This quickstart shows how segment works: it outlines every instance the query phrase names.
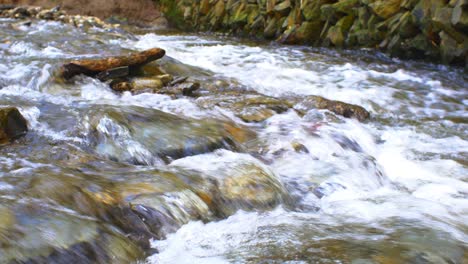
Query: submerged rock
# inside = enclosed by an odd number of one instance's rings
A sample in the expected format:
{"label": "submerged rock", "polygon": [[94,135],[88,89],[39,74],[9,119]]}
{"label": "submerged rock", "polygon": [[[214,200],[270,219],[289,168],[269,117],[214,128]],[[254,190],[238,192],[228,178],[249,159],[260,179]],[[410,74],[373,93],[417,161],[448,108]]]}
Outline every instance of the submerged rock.
{"label": "submerged rock", "polygon": [[0,262],[5,263],[127,263],[136,261],[143,257],[143,252],[124,236],[115,230],[110,229],[94,220],[87,217],[83,217],[67,212],[44,206],[31,202],[27,204],[19,203],[12,204],[8,201],[3,200],[1,209],[2,215],[0,226]]}
{"label": "submerged rock", "polygon": [[0,108],[0,144],[13,140],[25,135],[28,131],[27,122],[25,118],[20,113],[17,108],[10,107],[8,108]]}
{"label": "submerged rock", "polygon": [[70,79],[76,75],[82,74],[90,76],[95,76],[101,72],[103,72],[115,68],[127,66],[131,69],[131,68],[140,66],[150,62],[162,58],[165,54],[165,50],[157,48],[147,50],[126,56],[112,57],[105,58],[101,59],[92,59],[76,60],[62,66],[60,73],[61,76],[66,79]]}
{"label": "submerged rock", "polygon": [[209,108],[216,106],[228,109],[234,112],[236,116],[246,122],[261,122],[278,113],[283,113],[293,106],[287,101],[259,94],[248,94],[237,92],[229,92],[227,93],[221,93],[214,96],[208,96],[197,99],[197,103],[202,107]]}
{"label": "submerged rock", "polygon": [[219,148],[236,149],[238,144],[235,138],[226,127],[225,123],[214,120],[194,120],[175,116],[158,110],[137,107],[119,108],[105,106],[91,111],[88,115],[90,120],[91,134],[97,153],[113,160],[138,164],[157,164],[166,161],[192,155],[209,152]]}
{"label": "submerged rock", "polygon": [[219,150],[213,153],[195,156],[177,160],[170,164],[171,167],[186,171],[191,174],[199,175],[205,180],[197,183],[192,183],[193,189],[218,217],[225,217],[233,214],[238,210],[269,210],[281,203],[285,199],[286,195],[284,187],[277,177],[264,165],[259,161],[252,157],[246,154],[239,154],[223,150]]}
{"label": "submerged rock", "polygon": [[347,118],[355,118],[362,122],[366,120],[370,117],[370,113],[367,110],[360,106],[346,103],[339,101],[330,100],[319,96],[308,96],[304,98],[297,98],[293,100],[296,101],[296,105],[294,107],[295,110],[303,114],[311,109],[326,109],[338,115],[343,116]]}

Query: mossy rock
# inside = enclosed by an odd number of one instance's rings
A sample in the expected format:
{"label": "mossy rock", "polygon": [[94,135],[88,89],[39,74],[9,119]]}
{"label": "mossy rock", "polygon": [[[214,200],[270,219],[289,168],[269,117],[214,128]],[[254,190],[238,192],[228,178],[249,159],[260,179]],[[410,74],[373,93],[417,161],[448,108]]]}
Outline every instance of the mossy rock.
{"label": "mossy rock", "polygon": [[276,35],[278,28],[279,22],[277,18],[276,17],[272,17],[267,20],[265,30],[264,28],[263,36],[267,39],[271,39],[276,37]]}
{"label": "mossy rock", "polygon": [[345,37],[343,32],[340,27],[336,26],[332,26],[328,31],[326,38],[336,47],[343,47],[345,42]]}
{"label": "mossy rock", "polygon": [[460,3],[456,5],[453,10],[451,20],[452,25],[456,28],[460,30],[465,34],[468,35],[468,10],[467,6],[463,6],[461,1],[458,2]]}
{"label": "mossy rock", "polygon": [[331,6],[338,12],[345,14],[352,15],[356,14],[354,8],[358,7],[359,3],[360,4],[359,0],[341,0]]}
{"label": "mossy rock", "polygon": [[387,19],[399,12],[402,0],[381,0],[373,3],[369,5],[372,9],[375,14],[384,19]]}
{"label": "mossy rock", "polygon": [[0,144],[5,143],[18,138],[25,135],[28,131],[27,122],[25,118],[20,113],[17,108],[11,107],[6,108],[0,108]]}
{"label": "mossy rock", "polygon": [[314,21],[306,21],[302,23],[300,27],[296,30],[296,37],[299,43],[313,43],[320,39],[320,34],[324,24],[321,20],[318,20]]}

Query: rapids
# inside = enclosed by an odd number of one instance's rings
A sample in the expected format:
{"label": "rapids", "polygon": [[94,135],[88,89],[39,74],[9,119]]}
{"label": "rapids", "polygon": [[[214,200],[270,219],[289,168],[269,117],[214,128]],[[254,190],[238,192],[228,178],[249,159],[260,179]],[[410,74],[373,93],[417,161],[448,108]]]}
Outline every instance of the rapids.
{"label": "rapids", "polygon": [[[17,257],[32,258],[95,236],[95,232],[123,239],[114,226],[107,226],[98,215],[74,206],[72,194],[78,185],[103,201],[112,200],[112,195],[105,196],[107,188],[120,190],[139,177],[158,187],[160,206],[180,212],[175,223],[160,237],[151,239],[152,253],[138,262],[156,263],[468,263],[468,249],[468,84],[467,74],[461,69],[422,62],[402,61],[368,50],[339,51],[320,48],[281,46],[269,43],[256,43],[223,36],[182,34],[177,32],[149,32],[134,30],[133,34],[93,28],[86,31],[55,22],[34,21],[30,27],[14,25],[17,21],[2,19],[0,25],[0,106],[16,106],[27,120],[31,130],[25,138],[0,148],[0,254],[0,262],[9,262]],[[168,73],[189,76],[206,86],[243,92],[250,91],[280,99],[317,95],[362,106],[371,112],[371,119],[364,123],[336,115],[326,110],[308,109],[304,116],[291,109],[274,115],[260,123],[246,123],[221,103],[207,106],[201,102],[214,90],[203,90],[199,98],[175,97],[159,94],[116,94],[105,84],[90,78],[80,77],[72,84],[58,82],[54,77],[55,70],[65,61],[74,58],[115,55],[132,50],[142,50],[154,47],[164,48],[168,57],[160,62]],[[211,213],[196,189],[204,183],[191,184],[190,177],[199,177],[200,181],[219,181],[223,201],[216,212]],[[257,193],[224,193],[231,174],[254,175],[259,172]],[[248,130],[256,136],[239,145],[224,141],[222,122]],[[163,156],[153,149],[176,143],[159,139],[165,137],[186,138],[193,146],[182,154]],[[16,237],[1,229],[10,230],[14,227],[27,234],[16,244],[10,241]],[[195,145],[206,140],[221,148],[199,150]],[[250,200],[252,195],[260,200],[257,204]],[[43,208],[40,214],[29,207]],[[173,114],[185,120],[173,121]],[[174,180],[172,175],[180,175],[182,180]],[[8,217],[11,208],[15,221]]]}

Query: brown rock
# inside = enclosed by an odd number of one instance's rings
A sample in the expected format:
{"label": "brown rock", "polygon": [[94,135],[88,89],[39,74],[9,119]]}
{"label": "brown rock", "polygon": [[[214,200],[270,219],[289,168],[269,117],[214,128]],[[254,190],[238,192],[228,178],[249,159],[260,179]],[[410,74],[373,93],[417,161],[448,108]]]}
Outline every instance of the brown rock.
{"label": "brown rock", "polygon": [[295,105],[294,109],[300,113],[304,113],[311,109],[326,109],[338,115],[343,116],[347,118],[355,118],[361,121],[365,121],[370,117],[370,113],[362,107],[358,105],[349,104],[344,102],[331,100],[318,96],[306,96],[308,97],[298,99],[298,104]]}
{"label": "brown rock", "polygon": [[10,141],[25,135],[28,130],[27,125],[27,121],[16,108],[10,107],[8,108],[0,108],[0,144]]}

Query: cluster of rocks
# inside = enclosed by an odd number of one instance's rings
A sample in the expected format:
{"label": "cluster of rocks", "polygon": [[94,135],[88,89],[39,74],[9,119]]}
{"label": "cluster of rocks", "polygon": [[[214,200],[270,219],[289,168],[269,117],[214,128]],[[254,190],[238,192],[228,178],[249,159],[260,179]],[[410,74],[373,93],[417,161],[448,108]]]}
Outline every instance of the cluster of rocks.
{"label": "cluster of rocks", "polygon": [[[167,94],[174,97],[181,96],[199,96],[194,92],[200,89],[200,82],[191,81],[188,77],[182,76],[175,78],[157,65],[152,62],[165,56],[165,50],[154,48],[142,52],[124,56],[95,59],[76,60],[63,65],[60,71],[60,75],[67,80],[77,75],[82,74],[93,77],[108,83],[113,90],[119,92],[129,91],[134,94],[145,93],[154,93]],[[317,96],[287,99],[279,99],[255,93],[251,91],[240,92],[236,91],[219,91],[219,87],[214,86],[211,91],[206,91],[211,94],[198,99],[197,104],[204,108],[209,108],[216,106],[229,109],[245,122],[261,122],[274,115],[293,109],[301,115],[311,109],[326,109],[339,115],[349,118],[355,118],[363,122],[370,117],[369,112],[360,106],[332,100]]]}
{"label": "cluster of rocks", "polygon": [[95,27],[99,28],[110,29],[115,28],[119,26],[118,24],[111,24],[107,23],[96,17],[90,16],[74,15],[70,15],[65,11],[61,10],[60,6],[51,9],[47,9],[42,7],[36,6],[26,6],[4,5],[0,5],[0,17],[6,18],[21,19],[35,19],[55,21],[59,21],[68,24],[72,25],[79,28],[86,28]]}
{"label": "cluster of rocks", "polygon": [[271,39],[276,39],[282,43],[293,44],[332,45],[336,47],[365,47],[378,48],[395,56],[411,58],[427,58],[448,63],[468,66],[468,0],[462,0],[288,0],[206,0],[196,1],[176,0],[163,2],[163,8],[168,19],[182,29],[222,31]]}
{"label": "cluster of rocks", "polygon": [[[292,200],[283,183],[260,161],[247,154],[233,153],[256,139],[255,133],[242,126],[219,120],[198,120],[180,117],[154,109],[131,106],[96,105],[86,109],[76,109],[86,133],[88,145],[85,150],[74,148],[71,144],[33,139],[27,144],[4,144],[27,134],[27,122],[16,108],[0,108],[0,155],[11,153],[25,153],[34,161],[47,160],[61,170],[34,170],[34,177],[22,176],[23,184],[17,184],[9,200],[0,197],[0,246],[2,261],[23,263],[126,263],[135,262],[152,252],[149,239],[163,239],[190,221],[211,221],[225,218],[240,210],[270,210],[281,204],[288,206]],[[85,75],[109,83],[110,87],[117,91],[170,93],[177,96],[191,96],[201,85],[182,77],[174,78],[154,63],[166,54],[162,49],[155,48],[124,56],[77,60],[66,63],[60,69],[61,78],[71,80],[78,75]],[[250,92],[219,91],[219,84],[215,84],[210,93],[195,100],[202,108],[217,106],[229,109],[245,122],[261,122],[276,114],[291,110],[304,114],[311,109],[327,109],[339,115],[364,120],[370,116],[364,108],[315,96],[280,99]],[[168,164],[164,170],[150,168],[145,170],[127,165],[153,165],[151,157]],[[308,152],[307,148],[298,142],[293,142],[292,146],[296,152]],[[14,201],[21,198],[31,200],[26,206]],[[52,232],[57,234],[53,240],[42,239]],[[23,246],[34,241],[34,250]],[[55,210],[53,206],[60,206],[71,210]],[[44,151],[44,145],[50,146],[50,151]],[[32,221],[19,221],[23,218]]]}
{"label": "cluster of rocks", "polygon": [[61,67],[60,74],[64,79],[68,80],[77,75],[82,74],[99,79],[104,82],[107,82],[114,91],[121,92],[129,91],[134,94],[146,93],[144,92],[167,94],[175,96],[181,95],[188,96],[193,96],[193,93],[200,88],[200,83],[190,81],[188,77],[181,76],[176,78],[167,73],[156,64],[150,63],[163,57],[165,53],[164,49],[154,48],[145,51],[125,56],[112,57],[97,59],[92,59],[76,60],[66,64]]}
{"label": "cluster of rocks", "polygon": [[[219,122],[185,119],[157,110],[131,106],[116,108],[112,106],[101,105],[80,113],[91,117],[89,130],[96,138],[97,148],[109,148],[111,141],[119,143],[122,136],[109,127],[109,119],[124,130],[132,130],[132,139],[161,154],[193,160],[175,162],[162,169],[134,167],[129,166],[122,160],[87,153],[83,150],[73,148],[70,144],[54,141],[54,147],[48,139],[40,138],[31,141],[46,141],[39,144],[10,144],[0,147],[0,154],[15,153],[28,153],[31,163],[46,157],[47,161],[62,169],[56,170],[36,170],[32,175],[26,174],[21,177],[22,184],[18,184],[9,199],[0,196],[0,259],[8,263],[132,263],[152,252],[149,243],[150,239],[162,239],[190,221],[211,221],[225,218],[240,210],[270,210],[289,198],[285,188],[278,178],[259,161],[249,155],[235,154],[224,149],[203,155],[189,156],[222,148],[222,139],[229,137],[236,143],[242,142],[242,128]],[[206,172],[196,164],[208,161],[213,170]],[[24,205],[15,199],[27,199],[28,203]],[[53,210],[57,205],[70,210]],[[106,126],[109,130],[98,131],[100,126]],[[53,239],[47,239],[49,233],[55,234]],[[44,144],[50,146],[49,151],[44,151]],[[114,156],[118,155],[117,151],[113,151]],[[124,148],[127,153],[132,150]]]}

